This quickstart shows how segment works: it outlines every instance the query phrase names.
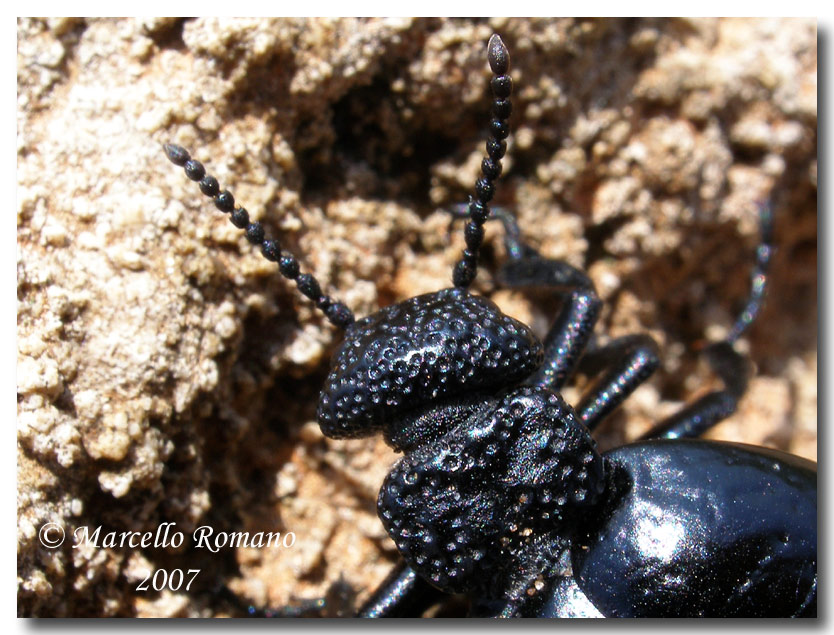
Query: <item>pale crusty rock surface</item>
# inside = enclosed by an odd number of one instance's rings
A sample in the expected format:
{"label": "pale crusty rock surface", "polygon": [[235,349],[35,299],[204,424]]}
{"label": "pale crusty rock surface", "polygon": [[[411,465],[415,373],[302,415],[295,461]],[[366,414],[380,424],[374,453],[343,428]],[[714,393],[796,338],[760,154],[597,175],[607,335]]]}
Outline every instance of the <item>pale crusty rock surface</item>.
{"label": "pale crusty rock surface", "polygon": [[[757,233],[756,202],[772,199],[776,212],[776,251],[768,308],[743,342],[759,369],[739,412],[709,436],[771,446],[816,459],[816,23],[809,20],[231,20],[20,20],[18,26],[18,613],[29,616],[205,616],[238,614],[214,589],[222,583],[258,606],[279,606],[324,595],[340,578],[362,600],[396,559],[375,515],[376,491],[395,456],[380,440],[329,441],[314,424],[316,396],[339,336],[162,155],[161,142],[182,143],[335,295],[361,316],[391,302],[449,285],[451,268],[463,246],[462,230],[437,208],[466,200],[478,172],[488,110],[485,42],[497,30],[510,48],[516,90],[510,148],[496,200],[516,212],[525,237],[543,253],[588,269],[607,305],[599,329],[614,336],[642,330],[656,337],[664,353],[663,369],[602,429],[604,446],[630,439],[715,382],[695,349],[727,331],[746,294]],[[166,520],[187,536],[181,548],[43,548],[37,534],[45,523],[112,531],[153,531]],[[544,332],[555,304],[496,288],[492,274],[503,257],[500,227],[490,224],[476,291],[489,295],[514,315]],[[293,531],[297,540],[290,549],[196,549],[189,535],[202,524],[220,531]],[[201,568],[191,591],[137,592],[148,570]]]}

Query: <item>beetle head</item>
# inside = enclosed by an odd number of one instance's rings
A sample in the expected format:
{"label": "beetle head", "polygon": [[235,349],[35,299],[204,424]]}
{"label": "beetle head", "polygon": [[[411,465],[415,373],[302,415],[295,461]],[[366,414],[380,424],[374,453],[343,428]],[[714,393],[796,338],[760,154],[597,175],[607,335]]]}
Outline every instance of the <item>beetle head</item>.
{"label": "beetle head", "polygon": [[408,419],[408,415],[454,398],[511,387],[529,374],[543,362],[543,346],[527,326],[503,314],[493,302],[460,289],[446,289],[435,293],[422,295],[385,308],[353,324],[347,329],[344,341],[336,354],[318,404],[318,419],[324,434],[332,438],[351,438],[369,436],[382,429],[389,440],[401,435],[387,428]]}

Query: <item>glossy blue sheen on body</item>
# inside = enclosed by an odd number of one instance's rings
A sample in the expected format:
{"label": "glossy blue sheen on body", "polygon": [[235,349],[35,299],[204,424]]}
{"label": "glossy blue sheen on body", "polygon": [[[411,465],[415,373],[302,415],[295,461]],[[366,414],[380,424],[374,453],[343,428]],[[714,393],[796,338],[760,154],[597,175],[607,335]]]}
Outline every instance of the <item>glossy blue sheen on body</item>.
{"label": "glossy blue sheen on body", "polygon": [[[660,440],[620,447],[605,454],[609,485],[607,494],[596,513],[583,522],[584,534],[575,537],[572,551],[573,571],[578,587],[602,615],[615,617],[816,616],[817,501],[816,464],[780,451],[745,445],[694,440],[668,441]],[[542,610],[542,617],[574,612],[586,600],[564,594]]]}

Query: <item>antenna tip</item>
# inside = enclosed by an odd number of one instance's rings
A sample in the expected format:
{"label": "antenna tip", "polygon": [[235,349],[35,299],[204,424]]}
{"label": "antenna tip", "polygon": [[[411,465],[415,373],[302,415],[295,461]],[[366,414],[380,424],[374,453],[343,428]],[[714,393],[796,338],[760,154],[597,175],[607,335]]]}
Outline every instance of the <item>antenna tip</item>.
{"label": "antenna tip", "polygon": [[498,34],[493,34],[488,43],[488,53],[487,58],[492,72],[496,75],[503,75],[508,72],[510,64],[509,53],[507,48]]}
{"label": "antenna tip", "polygon": [[163,149],[166,155],[171,162],[179,166],[184,166],[186,162],[190,160],[190,155],[183,147],[173,144],[163,144]]}

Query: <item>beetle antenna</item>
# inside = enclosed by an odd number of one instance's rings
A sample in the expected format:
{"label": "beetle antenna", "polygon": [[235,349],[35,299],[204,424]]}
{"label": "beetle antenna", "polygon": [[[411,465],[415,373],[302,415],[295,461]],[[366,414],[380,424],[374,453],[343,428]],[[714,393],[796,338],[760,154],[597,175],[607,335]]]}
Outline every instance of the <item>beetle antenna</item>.
{"label": "beetle antenna", "polygon": [[456,287],[467,289],[476,276],[478,257],[484,234],[483,226],[490,214],[488,203],[494,196],[494,182],[500,175],[502,170],[501,159],[505,154],[507,145],[505,140],[509,133],[508,119],[512,110],[510,98],[512,91],[512,79],[508,74],[510,63],[508,50],[499,35],[493,34],[488,43],[487,59],[494,76],[491,81],[491,87],[494,98],[492,104],[493,118],[489,124],[490,136],[486,143],[487,156],[483,160],[481,165],[482,177],[477,180],[475,186],[475,197],[470,197],[468,209],[470,219],[465,228],[466,247],[453,272],[453,282]]}
{"label": "beetle antenna", "polygon": [[746,304],[726,338],[727,343],[732,344],[748,329],[760,312],[764,302],[767,284],[767,270],[774,251],[773,240],[773,213],[770,203],[762,203],[759,208],[760,242],[756,249],[756,256],[755,265],[751,275],[751,292]]}
{"label": "beetle antenna", "polygon": [[176,165],[183,167],[188,178],[199,183],[201,192],[214,200],[215,206],[222,212],[230,215],[230,222],[244,231],[249,242],[261,248],[262,255],[268,260],[278,263],[280,273],[285,277],[295,281],[300,292],[313,301],[333,325],[345,329],[355,321],[352,311],[345,305],[322,293],[319,283],[312,274],[300,272],[299,264],[295,257],[287,251],[282,251],[278,242],[267,238],[260,222],[250,222],[247,210],[242,207],[235,207],[235,201],[232,193],[227,190],[222,191],[216,178],[206,173],[205,167],[198,161],[191,158],[187,150],[175,144],[163,144],[163,148],[169,160]]}

